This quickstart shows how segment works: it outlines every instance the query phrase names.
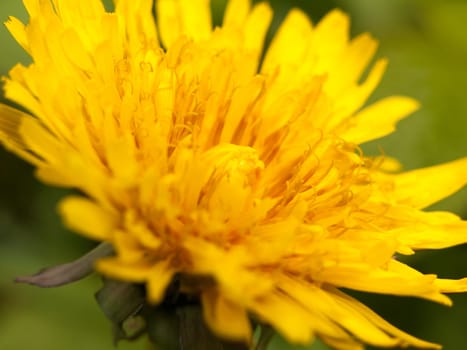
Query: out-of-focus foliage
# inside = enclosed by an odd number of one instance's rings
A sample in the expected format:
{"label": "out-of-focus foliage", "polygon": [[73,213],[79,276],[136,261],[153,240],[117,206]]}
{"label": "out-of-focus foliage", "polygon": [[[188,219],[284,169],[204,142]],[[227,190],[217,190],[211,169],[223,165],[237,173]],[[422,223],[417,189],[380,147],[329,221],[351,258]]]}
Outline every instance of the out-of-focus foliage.
{"label": "out-of-focus foliage", "polygon": [[[375,154],[384,153],[399,158],[406,169],[432,165],[467,155],[467,0],[351,0],[306,0],[284,1],[272,1],[275,12],[274,26],[278,24],[290,7],[299,7],[307,11],[315,22],[332,7],[339,7],[351,14],[353,34],[369,31],[380,40],[379,56],[387,56],[390,61],[388,72],[374,98],[394,94],[414,96],[422,102],[422,110],[400,123],[397,133],[368,145],[364,151]],[[63,229],[55,209],[56,204],[66,191],[47,187],[34,180],[31,167],[0,149],[0,348],[13,350],[112,349],[110,325],[97,307],[92,294],[102,285],[96,276],[63,288],[43,290],[13,283],[14,276],[31,273],[42,267],[73,259],[91,248],[93,244]],[[358,294],[359,297],[393,323],[420,337],[444,344],[444,350],[456,350],[465,347],[465,326],[467,322],[467,295],[454,296],[454,308],[450,309],[419,300]],[[467,275],[466,246],[442,251],[425,253],[411,262],[423,271],[437,273],[445,277],[456,278]],[[27,64],[28,58],[3,27],[0,30],[0,74],[4,75],[18,60]],[[435,209],[451,210],[467,219],[467,189],[436,205]],[[20,0],[1,0],[0,5],[0,20],[5,21],[10,14],[25,20],[26,15]],[[295,347],[287,345],[277,336],[270,348],[274,350],[308,349],[319,350],[326,348],[317,342],[311,347]],[[134,344],[121,344],[118,349],[145,349],[144,340]],[[227,0],[214,0],[214,14],[220,15]]]}

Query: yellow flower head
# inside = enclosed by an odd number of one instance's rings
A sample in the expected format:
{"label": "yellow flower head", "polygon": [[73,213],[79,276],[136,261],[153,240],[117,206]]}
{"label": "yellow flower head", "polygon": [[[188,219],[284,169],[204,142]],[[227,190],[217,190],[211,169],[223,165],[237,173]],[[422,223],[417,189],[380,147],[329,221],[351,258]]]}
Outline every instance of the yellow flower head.
{"label": "yellow flower head", "polygon": [[115,256],[98,261],[96,269],[107,277],[146,284],[148,301],[159,304],[171,279],[177,276],[182,292],[200,297],[207,325],[219,336],[233,340],[248,340],[251,336],[250,315],[272,326],[292,342],[307,343],[316,336],[337,349],[361,349],[361,344],[438,348],[435,344],[419,340],[395,328],[338,288],[342,287],[369,292],[420,297],[449,305],[450,301],[443,293],[467,291],[467,280],[446,280],[422,274],[394,258],[396,254],[413,254],[415,250],[442,248],[467,242],[467,223],[450,213],[420,211],[467,184],[467,159],[401,174],[388,173],[392,161],[362,156],[357,145],[392,132],[396,122],[419,107],[411,98],[392,96],[363,108],[384,72],[386,60],[377,60],[363,77],[377,44],[367,33],[349,40],[349,17],[337,10],[330,13],[314,26],[301,10],[291,10],[262,57],[264,40],[273,14],[266,2],[252,6],[249,0],[229,0],[221,28],[212,28],[209,0],[156,0],[157,27],[152,14],[153,0],[117,0],[113,13],[107,13],[99,0],[23,0],[31,17],[26,26],[13,17],[6,24],[12,34],[33,59],[31,66],[16,65],[5,80],[5,96],[29,110],[27,114],[3,105],[0,109],[0,139],[5,146],[37,167],[37,176],[46,183],[79,189],[84,195],[68,197],[60,203],[60,211],[67,225],[81,234],[114,245]]}

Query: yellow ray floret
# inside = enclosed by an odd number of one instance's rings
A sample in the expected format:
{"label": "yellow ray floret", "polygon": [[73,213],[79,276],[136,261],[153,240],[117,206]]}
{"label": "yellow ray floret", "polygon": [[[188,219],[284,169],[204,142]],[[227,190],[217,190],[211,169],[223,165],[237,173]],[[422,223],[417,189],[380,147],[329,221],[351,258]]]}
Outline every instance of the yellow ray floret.
{"label": "yellow ray floret", "polygon": [[65,198],[60,205],[60,213],[68,227],[92,239],[111,243],[116,255],[98,261],[95,268],[108,277],[146,285],[148,302],[161,303],[174,276],[180,279],[180,291],[193,295],[203,306],[206,323],[219,337],[250,342],[252,333],[250,317],[270,324],[292,342],[306,343],[317,337],[337,349],[362,349],[362,345],[439,348],[396,329],[357,301],[337,289],[341,287],[376,293],[418,297],[449,305],[450,299],[442,293],[467,291],[466,280],[445,280],[431,274],[425,275],[394,259],[397,253],[410,255],[419,249],[439,249],[467,242],[467,223],[453,214],[420,210],[464,187],[467,179],[466,159],[406,173],[387,173],[397,162],[363,157],[357,145],[393,133],[396,123],[418,108],[416,100],[394,95],[367,106],[366,101],[384,74],[386,59],[376,60],[364,80],[361,76],[372,60],[378,43],[367,33],[350,39],[348,17],[339,10],[332,11],[315,25],[298,9],[290,11],[261,59],[272,12],[265,2],[253,6],[249,0],[229,0],[222,27],[212,28],[209,0],[158,0],[154,16],[152,0],[117,0],[114,12],[107,13],[99,0],[26,0],[29,24],[10,18],[6,25],[16,40],[32,56],[33,64],[14,66],[4,81],[6,97],[27,109],[27,113],[0,104],[0,143],[35,166],[39,179],[50,184],[78,189],[84,195]]}

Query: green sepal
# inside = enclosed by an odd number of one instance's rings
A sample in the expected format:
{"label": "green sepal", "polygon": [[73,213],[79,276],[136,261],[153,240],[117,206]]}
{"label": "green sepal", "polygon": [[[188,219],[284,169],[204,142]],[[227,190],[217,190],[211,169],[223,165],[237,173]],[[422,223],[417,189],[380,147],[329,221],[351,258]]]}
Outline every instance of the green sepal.
{"label": "green sepal", "polygon": [[149,338],[154,345],[155,349],[168,350],[248,350],[247,344],[243,343],[234,343],[219,339],[209,330],[205,323],[202,312],[202,308],[196,304],[186,304],[188,305],[166,306],[147,308],[143,313],[146,319],[147,327]]}
{"label": "green sepal", "polygon": [[138,313],[143,308],[145,301],[144,288],[140,285],[117,281],[111,279],[103,278],[104,285],[95,295],[97,301],[101,309],[108,319],[112,322],[113,328],[114,343],[118,343],[118,341],[123,339],[132,340],[136,338],[144,332],[146,328],[145,321]]}
{"label": "green sepal", "polygon": [[71,283],[79,280],[91,274],[94,270],[94,265],[95,261],[103,257],[112,255],[114,251],[111,245],[107,243],[101,243],[91,251],[74,261],[48,268],[43,269],[31,276],[21,276],[16,278],[14,282],[25,283],[46,288],[59,286]]}
{"label": "green sepal", "polygon": [[147,306],[143,311],[147,326],[147,331],[149,338],[155,349],[168,350],[179,350],[180,329],[179,320],[174,307],[167,307],[165,305],[154,307]]}

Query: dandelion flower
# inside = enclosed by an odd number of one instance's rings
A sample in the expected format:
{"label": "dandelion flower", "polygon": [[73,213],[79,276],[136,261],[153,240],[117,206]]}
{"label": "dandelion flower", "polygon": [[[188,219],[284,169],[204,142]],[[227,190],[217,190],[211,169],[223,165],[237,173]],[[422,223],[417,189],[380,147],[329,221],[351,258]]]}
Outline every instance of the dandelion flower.
{"label": "dandelion flower", "polygon": [[28,112],[0,105],[0,139],[5,147],[36,166],[38,178],[47,184],[77,189],[82,193],[65,198],[58,207],[67,226],[85,236],[112,245],[115,255],[98,260],[95,267],[105,277],[145,285],[147,302],[160,304],[170,283],[177,277],[181,293],[199,298],[207,325],[219,337],[230,340],[251,341],[251,318],[270,325],[292,343],[307,343],[318,337],[335,349],[361,349],[363,345],[439,348],[396,329],[357,300],[343,292],[341,288],[376,293],[418,297],[449,305],[451,300],[443,293],[467,291],[467,279],[448,280],[422,274],[394,257],[425,249],[439,249],[467,242],[467,223],[451,213],[422,210],[466,185],[467,159],[409,172],[391,172],[395,162],[383,157],[365,157],[358,145],[392,133],[396,123],[419,107],[411,97],[391,96],[369,105],[365,103],[385,72],[386,59],[378,59],[369,67],[378,44],[368,33],[349,39],[349,17],[336,9],[315,25],[298,9],[290,11],[262,56],[265,38],[273,13],[267,3],[251,4],[249,0],[229,0],[221,27],[212,28],[209,0],[155,0],[156,17],[151,0],[118,0],[110,14],[98,0],[23,0],[31,19],[27,25],[11,17],[5,25],[34,62],[27,66],[17,64],[5,79],[5,95]]}

